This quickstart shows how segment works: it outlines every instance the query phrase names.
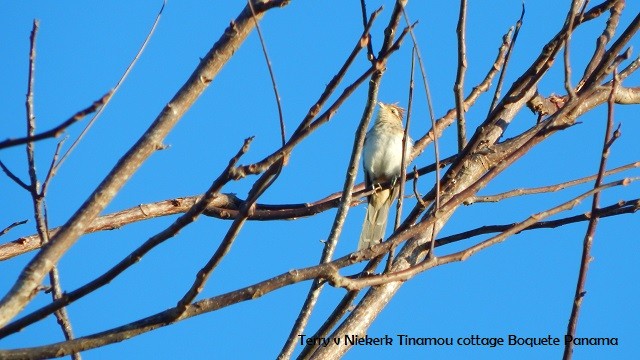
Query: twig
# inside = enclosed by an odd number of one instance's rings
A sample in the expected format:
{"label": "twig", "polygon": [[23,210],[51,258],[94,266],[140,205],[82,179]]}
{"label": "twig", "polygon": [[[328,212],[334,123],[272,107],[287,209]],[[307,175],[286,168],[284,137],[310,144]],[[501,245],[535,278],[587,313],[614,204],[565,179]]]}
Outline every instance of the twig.
{"label": "twig", "polygon": [[[516,189],[498,194],[485,196],[474,196],[465,202],[466,205],[478,202],[497,202],[512,197],[526,195],[554,192],[565,189],[565,188],[581,184],[596,179],[598,175],[597,174],[589,176],[553,185],[524,189]],[[640,162],[635,162],[606,171],[603,176],[607,176],[634,168],[640,167]]]}
{"label": "twig", "polygon": [[124,259],[100,276],[79,288],[66,294],[61,298],[11,323],[0,329],[0,338],[10,335],[43,318],[55,311],[67,305],[109,283],[128,268],[138,262],[141,258],[155,247],[173,236],[186,226],[194,222],[197,218],[206,208],[208,204],[216,198],[220,189],[234,177],[233,170],[242,155],[246,153],[253,138],[247,138],[240,149],[221,173],[211,185],[202,197],[168,227],[146,241]]}
{"label": "twig", "polygon": [[[578,278],[574,297],[572,303],[572,311],[568,323],[566,335],[575,337],[578,319],[585,293],[586,278],[591,260],[591,250],[599,218],[596,216],[592,216],[589,221],[584,239]],[[604,178],[607,160],[610,152],[611,140],[613,139],[614,105],[615,105],[614,96],[618,84],[617,71],[614,71],[614,75],[610,94],[608,100],[608,111],[603,144],[602,148],[597,176],[594,186],[595,189],[600,187]],[[568,342],[565,341],[563,360],[568,360],[572,358],[574,345],[572,341]],[[600,192],[593,194],[591,213],[595,215],[599,207]]]}
{"label": "twig", "polygon": [[[595,216],[599,218],[603,218],[625,214],[636,213],[640,208],[640,199],[631,199],[633,200],[622,201],[610,206],[599,208],[595,214],[590,212],[549,221],[540,221],[522,230],[531,230],[549,228],[555,228],[569,224],[588,220]],[[440,238],[436,242],[436,247],[441,246],[480,235],[505,231],[514,226],[516,224],[503,224],[501,225],[487,225],[459,233]]]}
{"label": "twig", "polygon": [[19,186],[27,191],[30,191],[29,185],[28,185],[23,181],[9,169],[8,168],[0,159],[0,166],[5,174]]}
{"label": "twig", "polygon": [[[405,191],[404,190],[407,175],[406,142],[409,137],[409,130],[411,121],[411,117],[413,105],[414,77],[415,53],[415,46],[412,50],[410,71],[410,75],[407,108],[406,122],[404,130],[401,163],[400,185],[398,198],[399,200],[397,204],[394,228],[395,230],[399,225],[401,220],[403,200]],[[413,176],[418,176],[416,171]],[[437,167],[440,164],[436,164]]]}
{"label": "twig", "polygon": [[[468,108],[475,104],[480,95],[488,90],[495,76],[501,69],[504,63],[506,53],[511,43],[512,28],[502,37],[502,43],[498,50],[498,53],[492,65],[482,81],[472,89],[471,93],[467,96],[464,103],[464,107]],[[437,120],[437,127],[429,130],[429,132],[415,142],[412,158],[420,154],[433,139],[438,138],[445,129],[454,122],[457,116],[457,110],[454,108],[449,110],[443,117]]]}
{"label": "twig", "polygon": [[255,182],[248,194],[247,200],[240,210],[240,217],[236,218],[232,223],[217,249],[207,263],[197,273],[196,278],[191,287],[178,302],[177,309],[176,318],[178,318],[183,314],[187,307],[203,289],[206,282],[223,258],[229,251],[236,238],[247,219],[249,213],[257,200],[275,181],[278,177],[282,169],[284,160],[274,164]]}
{"label": "twig", "polygon": [[634,60],[626,67],[620,72],[619,77],[621,81],[625,79],[632,73],[637,70],[640,65],[640,57],[638,57]]}
{"label": "twig", "polygon": [[51,180],[55,174],[55,171],[54,171],[57,160],[60,153],[62,146],[67,138],[66,136],[65,138],[58,142],[57,146],[51,161],[47,174],[43,183],[41,192],[43,196],[47,193],[47,190]]}
{"label": "twig", "polygon": [[[565,34],[564,59],[565,84],[565,88],[571,101],[576,96],[575,91],[571,83],[571,71],[572,73],[570,62],[570,45],[571,35],[573,30],[578,4],[581,0],[572,0],[568,16],[567,17],[567,30]],[[581,10],[584,11],[584,5]]]}
{"label": "twig", "polygon": [[137,53],[110,93],[110,96],[105,101],[100,109],[92,118],[64,154],[60,160],[53,169],[54,174],[59,169],[66,159],[75,148],[84,136],[101,115],[108,104],[111,100],[113,95],[117,92],[144,51],[153,34],[154,33],[163,11],[166,4],[166,0],[164,0],[159,11],[150,30]]}
{"label": "twig", "polygon": [[466,27],[467,0],[460,0],[460,6],[458,24],[456,30],[458,49],[458,61],[456,78],[454,86],[454,94],[456,107],[457,117],[458,143],[458,152],[462,151],[466,145],[467,141],[466,136],[466,127],[464,101],[464,87],[465,73],[467,68],[466,47],[466,38],[465,40]]}
{"label": "twig", "polygon": [[252,0],[247,0],[247,3],[251,11],[257,32],[265,59],[270,76],[271,81],[277,106],[279,117],[279,121],[281,136],[281,141],[283,147],[286,141],[285,126],[282,108],[281,99],[278,90],[271,62],[267,52],[266,45],[253,7]]}
{"label": "twig", "polygon": [[413,182],[413,189],[414,195],[416,198],[422,209],[422,210],[426,209],[427,205],[422,198],[420,194],[417,189],[417,182],[419,177],[419,173],[417,172],[417,168],[418,167],[414,166],[414,172],[413,170],[414,175]]}
{"label": "twig", "polygon": [[[437,212],[440,207],[440,168],[439,164],[440,158],[439,152],[438,139],[435,135],[436,123],[434,110],[426,72],[426,68],[423,63],[416,37],[412,29],[410,31],[416,52],[425,90],[426,99],[428,106],[432,129],[434,129],[434,136],[433,140],[434,148],[434,156],[436,165],[435,178],[435,185],[434,189],[435,193],[435,197],[434,214],[437,214]],[[409,19],[404,6],[402,9],[405,20],[409,25]],[[433,226],[431,234],[433,240],[435,237],[435,226]],[[429,257],[434,257],[433,245],[430,250]]]}
{"label": "twig", "polygon": [[489,118],[491,113],[495,108],[501,95],[501,91],[508,64],[514,47],[515,47],[517,39],[523,20],[525,13],[525,5],[523,1],[522,5],[522,9],[520,17],[516,23],[515,28],[513,32],[513,36],[511,40],[505,56],[504,63],[501,70],[496,88],[493,99],[488,111],[487,118]]}
{"label": "twig", "polygon": [[[367,32],[367,56],[369,61],[373,64],[376,60],[373,49],[371,33]],[[370,21],[367,21],[367,19],[366,0],[360,0],[361,9],[363,25],[364,29],[367,29],[369,25]]]}
{"label": "twig", "polygon": [[610,8],[610,14],[605,27],[602,33],[598,38],[596,42],[596,47],[588,65],[586,67],[580,83],[577,88],[579,91],[586,82],[586,79],[591,76],[598,65],[602,60],[606,50],[606,46],[613,37],[616,29],[618,27],[621,14],[625,5],[625,1],[607,1],[612,5]]}
{"label": "twig", "polygon": [[[416,49],[413,46],[411,56],[410,77],[409,84],[408,101],[406,121],[403,137],[402,148],[400,180],[397,205],[396,210],[396,215],[394,225],[394,230],[397,229],[400,223],[402,215],[402,209],[405,191],[406,173],[407,162],[406,153],[406,145],[409,140],[409,132],[411,116],[411,112],[413,103],[414,77],[414,70]],[[386,269],[389,269],[393,261],[395,248],[391,248],[387,258]]]}
{"label": "twig", "polygon": [[22,221],[17,221],[11,224],[0,231],[0,237],[4,235],[9,232],[13,228],[26,223],[29,221],[27,220],[20,220]]}
{"label": "twig", "polygon": [[68,127],[81,120],[86,116],[94,112],[106,103],[113,92],[109,92],[103,96],[103,97],[96,101],[90,106],[78,112],[57,126],[44,132],[21,138],[15,139],[8,139],[0,142],[0,149],[11,147],[37,141],[48,138],[57,137]]}
{"label": "twig", "polygon": [[[44,245],[49,242],[49,236],[47,223],[44,210],[45,206],[45,194],[41,190],[36,171],[35,150],[35,144],[32,140],[26,143],[26,147],[28,170],[30,180],[29,191],[32,200],[33,212],[37,231],[40,239],[40,243]],[[26,110],[27,138],[33,138],[35,133],[36,121],[34,110],[34,88],[35,68],[36,46],[36,39],[39,26],[39,22],[34,20],[30,38],[30,45],[29,64],[27,92],[25,104]],[[74,338],[73,331],[66,309],[62,308],[55,311],[55,316],[63,334],[66,340],[70,340]],[[49,272],[49,280],[51,288],[51,294],[53,302],[62,296],[62,292],[57,267],[53,266]],[[75,352],[71,355],[74,360],[80,360],[80,354]]]}

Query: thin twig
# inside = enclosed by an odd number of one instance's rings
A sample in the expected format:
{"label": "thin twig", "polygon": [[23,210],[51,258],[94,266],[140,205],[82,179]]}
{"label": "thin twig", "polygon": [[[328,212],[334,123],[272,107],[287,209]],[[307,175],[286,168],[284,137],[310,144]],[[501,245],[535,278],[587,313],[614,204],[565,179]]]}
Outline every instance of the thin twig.
{"label": "thin twig", "polygon": [[404,187],[407,175],[406,142],[409,138],[409,130],[411,121],[411,117],[413,105],[414,77],[415,53],[415,46],[412,50],[410,72],[407,112],[403,138],[403,144],[401,162],[400,184],[397,207],[396,208],[396,216],[394,224],[394,229],[397,229],[400,223],[402,215],[402,209],[404,194]]}
{"label": "thin twig", "polygon": [[586,79],[592,75],[598,65],[602,60],[606,50],[606,45],[610,42],[614,35],[615,31],[619,24],[621,13],[625,5],[625,1],[614,1],[607,1],[613,5],[610,8],[610,14],[605,27],[602,33],[598,38],[596,42],[596,47],[588,65],[586,66],[581,80],[576,90],[580,90],[582,86],[586,83]]}
{"label": "thin twig", "polygon": [[29,221],[27,220],[20,220],[22,221],[17,221],[11,224],[0,231],[0,237],[4,235],[9,232],[13,228],[26,223]]}
{"label": "thin twig", "polygon": [[[415,47],[419,65],[425,90],[426,101],[428,106],[432,129],[434,130],[434,136],[436,127],[435,113],[433,107],[431,95],[426,72],[426,68],[423,63],[420,50],[413,29],[410,29],[410,33]],[[440,160],[438,138],[434,137],[433,141],[434,147],[434,156],[436,165],[435,178],[435,202],[434,213],[435,215],[440,207],[440,168],[439,164]],[[410,22],[404,6],[402,9],[405,20],[408,25]],[[435,226],[433,226],[431,235],[433,240],[435,237]],[[429,257],[434,257],[433,245],[430,250]]]}
{"label": "thin twig", "polygon": [[467,141],[466,136],[466,127],[464,101],[464,87],[465,73],[467,68],[466,47],[466,41],[465,37],[466,33],[466,24],[467,0],[460,0],[460,6],[458,24],[456,30],[458,49],[458,61],[456,78],[454,86],[454,93],[457,116],[458,144],[458,152],[462,151],[466,145]]}
{"label": "thin twig", "polygon": [[[585,221],[589,221],[591,217],[596,216],[600,218],[604,218],[624,214],[629,214],[637,212],[640,208],[640,199],[633,199],[631,200],[621,201],[615,204],[605,207],[599,208],[595,214],[589,212],[567,217],[554,220],[542,221],[536,223],[522,230],[531,230],[551,228],[555,228],[569,224]],[[444,237],[436,240],[436,247],[440,246],[485,234],[501,232],[505,231],[514,226],[516,224],[501,224],[499,225],[487,225]]]}
{"label": "thin twig", "polygon": [[285,125],[282,108],[281,99],[278,90],[271,62],[267,51],[265,42],[253,7],[252,0],[247,0],[248,5],[252,13],[252,15],[265,59],[270,76],[271,81],[277,106],[279,117],[279,121],[281,136],[281,143],[283,147],[287,139],[286,138]]}
{"label": "thin twig", "polygon": [[[568,323],[566,335],[575,337],[577,327],[577,323],[585,293],[586,279],[591,259],[591,250],[599,218],[596,216],[592,216],[589,221],[583,243],[583,247],[575,294],[572,300],[572,311]],[[618,85],[617,71],[614,71],[613,81],[607,104],[608,104],[608,110],[604,136],[597,177],[594,184],[594,190],[600,187],[604,178],[607,160],[609,155],[613,137],[614,109],[615,102],[614,95]],[[563,360],[568,360],[572,358],[574,345],[573,341],[565,342]],[[595,215],[599,207],[600,193],[597,192],[593,194],[591,213]]]}
{"label": "thin twig", "polygon": [[30,191],[29,185],[28,185],[23,181],[16,175],[0,160],[0,167],[7,176],[19,186],[27,191]]}
{"label": "thin twig", "polygon": [[637,70],[640,66],[640,57],[638,57],[634,60],[628,65],[619,73],[619,77],[621,81],[625,79],[632,73]]}
{"label": "thin twig", "polygon": [[[409,140],[409,132],[413,101],[414,79],[414,73],[416,49],[413,46],[411,57],[410,75],[408,97],[408,101],[406,121],[404,129],[402,148],[400,181],[399,186],[398,199],[396,209],[396,215],[394,225],[394,230],[397,229],[400,223],[402,215],[402,208],[404,200],[406,176],[407,158],[406,147]],[[391,248],[388,255],[385,268],[389,269],[393,261],[395,248]]]}
{"label": "thin twig", "polygon": [[145,49],[153,34],[154,33],[163,11],[166,4],[166,0],[164,0],[159,11],[150,30],[137,53],[110,93],[110,95],[103,104],[99,111],[93,116],[82,131],[67,150],[53,169],[54,174],[59,169],[66,159],[97,120],[103,112],[112,98],[112,95],[116,93],[125,80]]}
{"label": "thin twig", "polygon": [[41,192],[43,196],[46,195],[47,191],[49,185],[51,180],[55,174],[55,165],[58,159],[62,146],[67,138],[66,136],[65,138],[58,142],[57,146],[55,151],[44,181],[43,182],[42,188]]}
{"label": "thin twig", "polygon": [[[571,101],[576,96],[575,91],[571,83],[571,71],[572,73],[570,62],[570,42],[576,16],[576,12],[578,11],[578,3],[582,0],[572,0],[568,16],[567,17],[567,26],[568,28],[565,34],[564,57],[565,88]],[[584,10],[584,5],[581,9]]]}
{"label": "thin twig", "polygon": [[413,171],[414,176],[413,181],[413,189],[414,195],[416,198],[422,209],[422,210],[426,209],[427,205],[422,198],[417,188],[417,184],[419,176],[419,174],[415,165]]}
{"label": "thin twig", "polygon": [[[367,32],[367,56],[369,61],[373,63],[376,61],[375,55],[373,49],[371,33]],[[360,0],[362,18],[363,24],[363,28],[366,29],[368,28],[368,24],[371,22],[367,20],[366,0]]]}
{"label": "thin twig", "polygon": [[495,108],[501,95],[501,91],[504,79],[511,55],[514,47],[515,47],[517,39],[523,20],[525,13],[525,5],[523,1],[522,5],[522,9],[520,17],[516,23],[515,28],[513,32],[513,36],[511,40],[505,56],[504,63],[501,70],[496,88],[493,99],[488,111],[487,118],[489,118],[491,113]]}
{"label": "thin twig", "polygon": [[[35,151],[35,141],[28,141],[26,145],[28,172],[30,180],[29,191],[32,201],[33,213],[40,242],[43,245],[49,242],[49,234],[44,210],[45,206],[45,194],[41,192],[36,170]],[[36,121],[36,117],[34,111],[34,89],[36,46],[36,39],[39,26],[39,22],[34,20],[30,38],[30,45],[29,64],[27,92],[25,104],[26,110],[27,138],[33,138],[35,133]],[[65,339],[70,340],[74,338],[73,331],[66,309],[62,308],[55,311],[55,316]],[[53,266],[49,272],[49,279],[51,290],[52,301],[59,299],[62,295],[62,291],[57,267]],[[81,360],[80,353],[75,352],[71,355],[74,360]]]}
{"label": "thin twig", "polygon": [[[554,192],[562,190],[569,187],[585,183],[596,179],[598,175],[597,174],[589,176],[553,185],[524,189],[516,189],[494,195],[482,196],[475,196],[464,202],[466,205],[478,202],[497,202],[509,198],[518,196]],[[608,176],[620,172],[635,168],[640,167],[640,162],[635,162],[606,171],[605,171],[604,176]]]}
{"label": "thin twig", "polygon": [[35,134],[21,138],[15,139],[8,139],[0,142],[0,149],[1,149],[24,144],[58,136],[67,128],[73,124],[81,120],[86,116],[94,112],[105,104],[113,93],[109,92],[103,96],[103,97],[96,101],[90,106],[76,113],[66,120],[57,126],[51,129],[38,134]]}

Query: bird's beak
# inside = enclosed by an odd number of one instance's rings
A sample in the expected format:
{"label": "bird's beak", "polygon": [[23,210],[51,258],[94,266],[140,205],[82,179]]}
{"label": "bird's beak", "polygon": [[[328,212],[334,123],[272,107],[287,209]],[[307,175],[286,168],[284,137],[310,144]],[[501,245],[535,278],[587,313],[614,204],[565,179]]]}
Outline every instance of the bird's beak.
{"label": "bird's beak", "polygon": [[378,102],[378,105],[383,108],[386,108],[386,105],[384,103],[380,102]]}

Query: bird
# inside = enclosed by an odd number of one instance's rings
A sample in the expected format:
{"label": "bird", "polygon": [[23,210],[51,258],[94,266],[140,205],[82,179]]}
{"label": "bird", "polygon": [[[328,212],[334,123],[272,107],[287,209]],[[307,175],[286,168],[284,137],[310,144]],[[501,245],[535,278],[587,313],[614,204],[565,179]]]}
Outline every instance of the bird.
{"label": "bird", "polygon": [[[358,250],[366,249],[380,242],[385,235],[386,227],[390,206],[397,197],[399,192],[399,187],[395,184],[401,174],[404,131],[402,124],[404,109],[395,104],[387,104],[379,102],[379,111],[374,124],[365,137],[363,149],[363,166],[366,188],[379,186],[390,182],[394,185],[389,189],[381,189],[368,196],[368,206],[358,244]],[[411,138],[407,136],[405,151],[405,162],[409,159],[413,146]]]}

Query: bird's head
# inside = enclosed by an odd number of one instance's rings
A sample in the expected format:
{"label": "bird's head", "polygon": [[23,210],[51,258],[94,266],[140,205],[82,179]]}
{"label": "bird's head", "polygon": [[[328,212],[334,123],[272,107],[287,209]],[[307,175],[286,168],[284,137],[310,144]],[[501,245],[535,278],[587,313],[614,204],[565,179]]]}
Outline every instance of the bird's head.
{"label": "bird's head", "polygon": [[386,121],[394,121],[401,122],[404,115],[405,110],[401,107],[397,105],[397,103],[392,104],[388,104],[379,102],[380,110],[380,119]]}

